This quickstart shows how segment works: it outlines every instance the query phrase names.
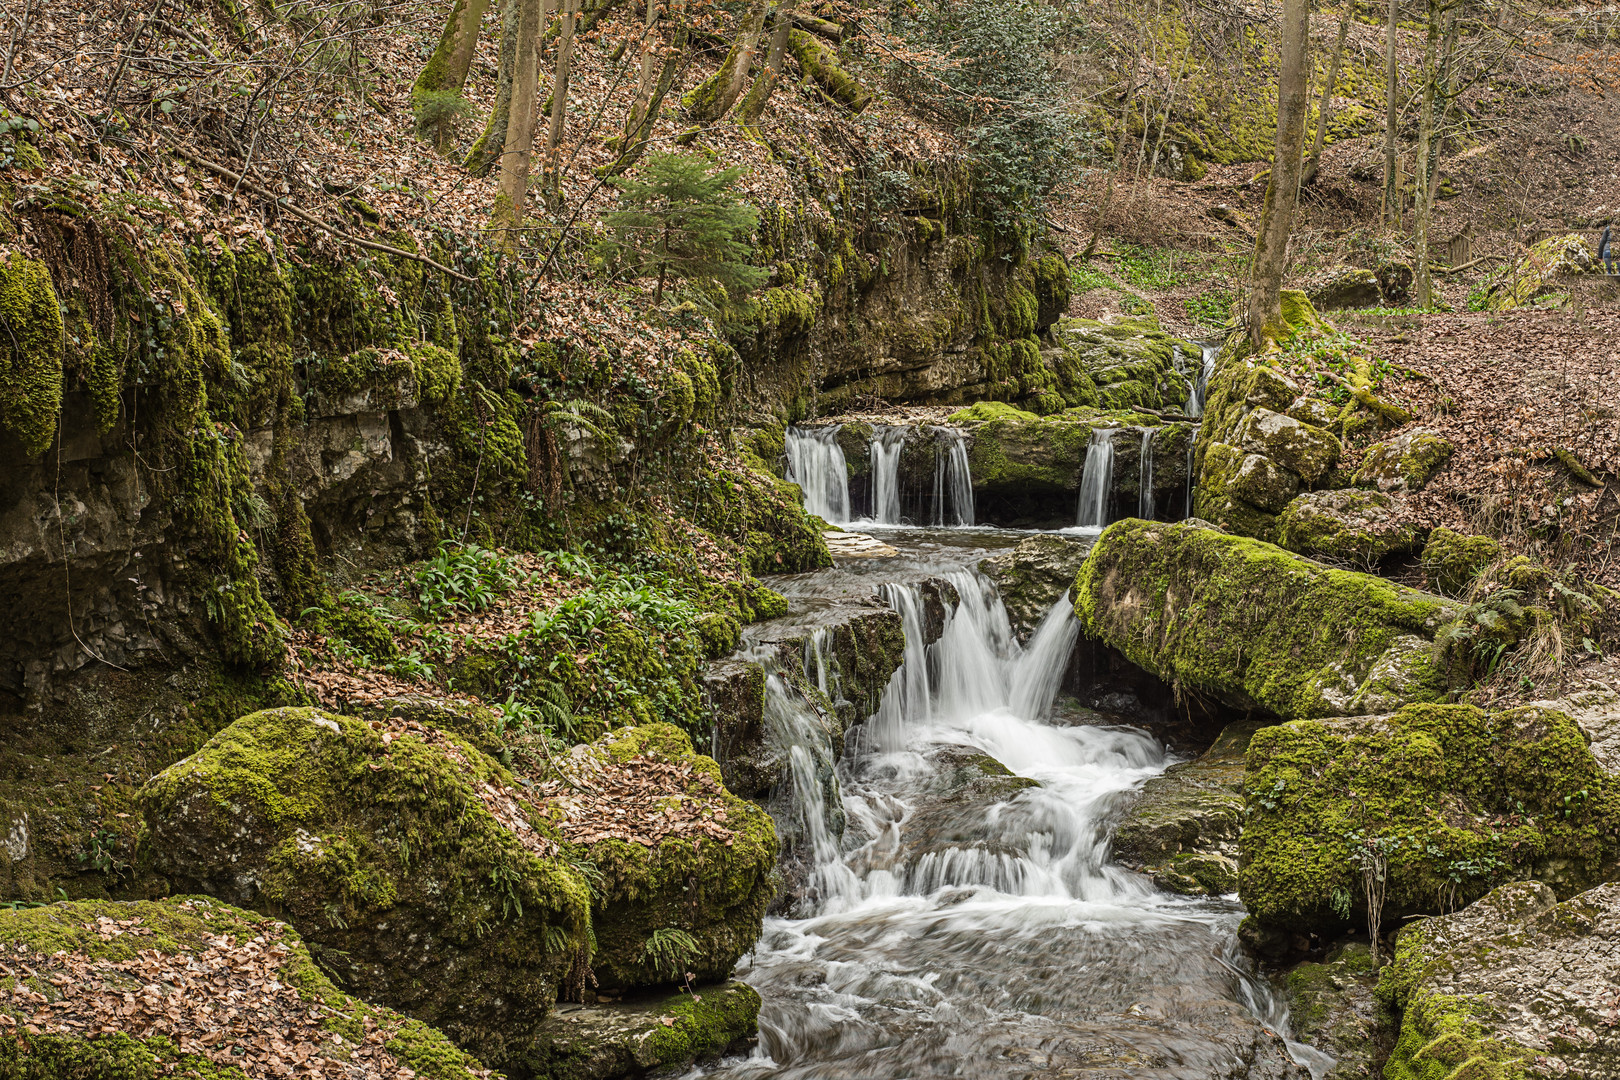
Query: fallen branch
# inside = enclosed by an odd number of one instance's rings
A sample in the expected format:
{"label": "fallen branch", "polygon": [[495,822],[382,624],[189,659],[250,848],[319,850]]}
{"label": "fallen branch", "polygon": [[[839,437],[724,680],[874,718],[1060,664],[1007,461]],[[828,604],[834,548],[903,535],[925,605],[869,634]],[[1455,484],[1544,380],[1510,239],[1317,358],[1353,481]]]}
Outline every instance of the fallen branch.
{"label": "fallen branch", "polygon": [[334,228],[299,208],[283,201],[272,193],[226,167],[214,163],[171,141],[170,148],[180,157],[228,180],[251,193],[268,200],[302,220],[344,241],[366,249],[419,262],[463,282],[473,283],[476,279],[445,266],[421,254],[354,236]]}
{"label": "fallen branch", "polygon": [[1431,265],[1431,271],[1440,274],[1454,274],[1473,267],[1481,263],[1496,260],[1507,260],[1509,256],[1492,254],[1481,256],[1465,263],[1447,267],[1435,265]]}

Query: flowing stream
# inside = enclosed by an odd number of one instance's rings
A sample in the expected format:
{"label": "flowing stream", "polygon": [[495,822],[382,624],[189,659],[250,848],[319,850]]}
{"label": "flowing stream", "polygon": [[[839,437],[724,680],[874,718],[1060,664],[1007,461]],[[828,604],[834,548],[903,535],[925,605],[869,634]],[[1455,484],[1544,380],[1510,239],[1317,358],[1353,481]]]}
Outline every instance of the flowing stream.
{"label": "flowing stream", "polygon": [[[1189,899],[1167,895],[1109,858],[1109,818],[1128,794],[1172,760],[1150,733],[1121,723],[1065,720],[1072,712],[1053,708],[1079,630],[1066,596],[1056,603],[1025,646],[1018,645],[996,590],[975,566],[987,548],[1018,538],[998,530],[916,529],[884,536],[903,553],[889,560],[848,560],[833,569],[776,581],[807,625],[839,598],[876,591],[903,618],[907,648],[874,716],[848,733],[842,758],[833,766],[825,723],[774,674],[767,679],[768,724],[790,752],[796,857],[811,864],[793,918],[767,918],[762,939],[738,973],[762,994],[759,1044],[751,1055],[703,1067],[691,1076],[874,1080],[905,1077],[1125,1077],[1296,1080],[1322,1075],[1332,1060],[1281,1038],[1288,1020],[1237,948],[1235,931],[1244,911],[1231,898]],[[959,598],[935,643],[925,645],[925,578],[947,582]],[[811,634],[803,650],[807,677],[836,699],[838,688],[821,635]],[[1017,776],[1001,776],[978,755],[989,755]]]}
{"label": "flowing stream", "polygon": [[1092,428],[1083,465],[1076,525],[1082,528],[1100,529],[1108,524],[1108,508],[1111,495],[1114,452],[1113,440],[1118,428]]}

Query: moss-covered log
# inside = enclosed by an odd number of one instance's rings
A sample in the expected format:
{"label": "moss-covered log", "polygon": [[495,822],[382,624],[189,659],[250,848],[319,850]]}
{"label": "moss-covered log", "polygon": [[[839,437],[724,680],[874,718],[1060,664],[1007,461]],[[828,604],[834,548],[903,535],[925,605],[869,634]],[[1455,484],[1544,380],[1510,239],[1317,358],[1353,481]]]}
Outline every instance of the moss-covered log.
{"label": "moss-covered log", "polygon": [[787,49],[798,61],[806,77],[814,82],[834,101],[857,115],[871,102],[871,92],[838,63],[835,53],[809,33],[794,28],[789,34]]}

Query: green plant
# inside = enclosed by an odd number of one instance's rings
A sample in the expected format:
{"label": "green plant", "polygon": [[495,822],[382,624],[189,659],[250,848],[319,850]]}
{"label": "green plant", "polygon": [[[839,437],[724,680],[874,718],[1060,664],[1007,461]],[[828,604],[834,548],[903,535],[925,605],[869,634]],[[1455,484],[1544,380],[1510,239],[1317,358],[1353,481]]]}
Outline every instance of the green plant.
{"label": "green plant", "polygon": [[677,979],[690,962],[700,953],[698,943],[690,934],[677,928],[660,928],[653,931],[643,945],[643,958],[653,969],[655,974],[670,979]]}
{"label": "green plant", "polygon": [[1108,289],[1116,291],[1123,291],[1122,287],[1104,270],[1099,267],[1085,263],[1075,262],[1070,266],[1070,276],[1072,292],[1076,295],[1098,289]]}
{"label": "green plant", "polygon": [[1153,315],[1155,311],[1153,303],[1147,299],[1128,293],[1121,302],[1121,307],[1127,314],[1143,316]]}
{"label": "green plant", "polygon": [[1487,677],[1495,671],[1507,649],[1516,642],[1523,627],[1526,613],[1520,602],[1524,597],[1520,590],[1503,587],[1465,608],[1458,618],[1444,626],[1434,637],[1435,658],[1459,664],[1477,678]]}
{"label": "green plant", "polygon": [[1179,269],[1176,264],[1176,252],[1165,249],[1151,249],[1134,245],[1117,245],[1114,261],[1115,272],[1128,285],[1140,288],[1157,290],[1174,287],[1187,279],[1189,275],[1184,261]]}
{"label": "green plant", "polygon": [[1199,327],[1218,328],[1223,327],[1231,320],[1233,307],[1236,301],[1236,294],[1229,290],[1218,289],[1203,293],[1184,301],[1184,309],[1188,318]]}
{"label": "green plant", "polygon": [[512,557],[471,544],[461,545],[446,541],[434,558],[421,565],[415,577],[419,603],[425,615],[434,619],[445,618],[457,611],[472,612],[482,611],[519,584],[520,578]]}

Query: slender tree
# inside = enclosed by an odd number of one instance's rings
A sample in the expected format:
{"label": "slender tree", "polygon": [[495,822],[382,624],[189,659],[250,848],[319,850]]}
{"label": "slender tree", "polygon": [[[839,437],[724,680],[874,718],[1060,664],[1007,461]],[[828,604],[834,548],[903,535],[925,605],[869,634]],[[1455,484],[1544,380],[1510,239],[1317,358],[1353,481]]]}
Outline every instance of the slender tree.
{"label": "slender tree", "polygon": [[694,119],[700,122],[712,122],[723,118],[736,101],[747,81],[767,14],[767,0],[751,0],[736,38],[718,72],[689,94],[685,102]]}
{"label": "slender tree", "polygon": [[430,140],[442,154],[450,151],[453,119],[469,110],[461,95],[489,0],[456,0],[438,44],[413,85],[412,95],[417,137]]}
{"label": "slender tree", "polygon": [[561,185],[560,168],[560,151],[566,116],[570,69],[579,0],[563,0],[561,31],[552,80],[552,100],[546,147],[544,183],[547,200],[554,203],[560,198]]}
{"label": "slender tree", "polygon": [[1259,226],[1254,259],[1248,315],[1250,342],[1256,350],[1264,349],[1267,338],[1281,320],[1280,291],[1301,176],[1305,121],[1308,110],[1309,0],[1284,0],[1281,50],[1279,57],[1279,87],[1275,154]]}
{"label": "slender tree", "polygon": [[757,122],[779,79],[793,25],[791,21],[801,0],[781,0],[774,14],[775,22],[770,35],[765,65],[738,108],[738,123],[752,125]]}
{"label": "slender tree", "polygon": [[1325,143],[1325,137],[1331,118],[1331,105],[1349,29],[1355,10],[1356,0],[1348,0],[1341,21],[1322,90],[1316,127],[1311,151],[1305,165],[1301,181],[1303,185],[1311,185],[1317,176]]}
{"label": "slender tree", "polygon": [[524,220],[535,123],[538,71],[538,45],[543,19],[542,0],[518,0],[519,16],[515,33],[516,57],[507,127],[501,157],[498,191],[491,222],[496,247],[509,253],[516,253],[518,232]]}
{"label": "slender tree", "polygon": [[627,118],[623,136],[611,145],[619,156],[600,172],[604,178],[621,174],[639,160],[647,145],[665,99],[685,58],[688,36],[684,0],[671,0],[669,19],[672,28],[667,45],[663,46],[661,63],[655,80],[651,84],[645,96],[639,91]]}
{"label": "slender tree", "polygon": [[1397,37],[1399,0],[1388,0],[1386,35],[1386,112],[1384,138],[1384,157],[1382,215],[1385,222],[1394,222],[1398,227],[1401,216],[1401,182],[1398,169],[1396,140],[1399,114],[1398,97],[1398,68]]}

